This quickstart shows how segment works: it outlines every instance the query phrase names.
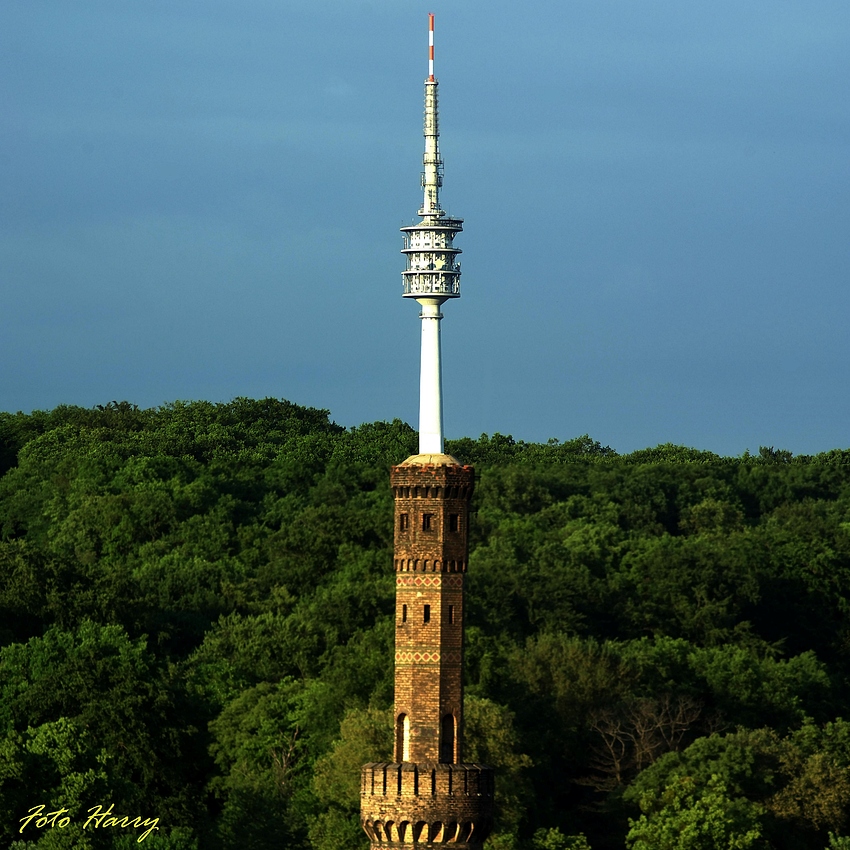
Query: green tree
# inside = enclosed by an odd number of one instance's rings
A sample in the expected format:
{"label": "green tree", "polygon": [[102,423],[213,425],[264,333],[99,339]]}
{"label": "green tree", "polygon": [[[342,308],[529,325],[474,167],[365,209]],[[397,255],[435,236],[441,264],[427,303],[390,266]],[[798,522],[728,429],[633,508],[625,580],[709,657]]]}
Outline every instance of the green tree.
{"label": "green tree", "polygon": [[485,764],[495,768],[497,775],[495,797],[497,814],[494,826],[494,834],[516,835],[525,816],[533,793],[528,773],[533,763],[531,758],[521,750],[521,744],[515,726],[515,715],[507,708],[493,701],[468,695],[464,702],[464,761]]}
{"label": "green tree", "polygon": [[262,683],[244,691],[228,703],[210,726],[212,737],[211,751],[221,772],[210,781],[210,788],[222,802],[222,811],[216,826],[216,842],[224,850],[239,848],[262,850],[274,846],[298,847],[304,843],[303,826],[292,811],[292,800],[304,783],[307,767],[297,714],[298,701],[303,688],[298,682],[290,678],[276,684]]}
{"label": "green tree", "polygon": [[768,848],[763,838],[760,820],[761,811],[757,805],[729,795],[728,790],[718,775],[712,775],[704,787],[698,788],[689,777],[680,777],[660,795],[646,794],[641,799],[641,807],[645,812],[639,819],[630,822],[630,828],[626,841],[630,850],[744,850],[748,848]]}
{"label": "green tree", "polygon": [[313,779],[313,789],[324,809],[311,820],[309,833],[312,844],[316,850],[346,850],[366,843],[359,821],[360,789],[360,772],[363,765],[370,762],[390,762],[392,758],[392,739],[393,719],[391,710],[370,707],[362,709],[349,709],[340,724],[339,736],[328,751],[316,761]]}

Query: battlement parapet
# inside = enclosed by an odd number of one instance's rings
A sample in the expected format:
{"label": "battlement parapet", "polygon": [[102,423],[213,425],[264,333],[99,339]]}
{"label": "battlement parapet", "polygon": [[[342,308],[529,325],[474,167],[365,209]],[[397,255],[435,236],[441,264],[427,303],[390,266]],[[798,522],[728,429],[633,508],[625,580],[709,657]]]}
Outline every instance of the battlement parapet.
{"label": "battlement parapet", "polygon": [[474,487],[474,469],[469,466],[462,466],[458,463],[408,463],[413,460],[418,462],[418,458],[449,457],[422,455],[409,459],[404,463],[391,468],[390,478],[395,500],[423,499],[430,500],[467,502],[471,498]]}
{"label": "battlement parapet", "polygon": [[371,763],[363,766],[361,776],[361,823],[371,842],[391,850],[412,844],[423,846],[450,844],[458,850],[479,848],[492,829],[494,810],[494,773],[492,768],[478,764],[447,764],[431,762],[409,763]]}

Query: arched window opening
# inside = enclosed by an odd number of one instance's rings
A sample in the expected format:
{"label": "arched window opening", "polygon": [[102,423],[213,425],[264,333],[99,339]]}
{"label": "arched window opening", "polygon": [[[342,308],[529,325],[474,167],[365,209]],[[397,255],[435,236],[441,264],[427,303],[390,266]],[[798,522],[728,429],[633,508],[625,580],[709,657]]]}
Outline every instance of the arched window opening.
{"label": "arched window opening", "polygon": [[442,718],[441,729],[440,758],[440,763],[454,763],[455,736],[455,720],[452,714],[447,714]]}
{"label": "arched window opening", "polygon": [[405,714],[398,715],[396,731],[396,758],[398,762],[408,762],[410,759],[410,730],[409,717]]}

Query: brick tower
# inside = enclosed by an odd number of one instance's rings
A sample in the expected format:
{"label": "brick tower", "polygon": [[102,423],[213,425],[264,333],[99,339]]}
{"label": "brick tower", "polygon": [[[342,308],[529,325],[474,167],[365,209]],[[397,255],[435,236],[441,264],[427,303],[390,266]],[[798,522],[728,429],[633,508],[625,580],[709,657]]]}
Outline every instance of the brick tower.
{"label": "brick tower", "polygon": [[394,763],[367,763],[361,773],[361,823],[375,850],[379,848],[435,848],[446,843],[459,850],[479,850],[492,827],[494,779],[492,768],[462,762],[463,724],[463,670],[464,576],[467,570],[469,509],[474,483],[474,470],[444,453],[440,353],[440,305],[460,295],[460,266],[452,239],[462,228],[462,220],[446,216],[439,206],[439,191],[443,176],[438,139],[437,82],[434,76],[434,15],[429,15],[429,76],[425,82],[425,146],[421,222],[402,229],[407,267],[403,274],[403,295],[420,303],[422,324],[419,452],[390,470],[395,507],[394,566],[396,575],[395,660],[395,732]]}
{"label": "brick tower", "polygon": [[462,763],[463,700],[462,679],[463,641],[463,583],[467,567],[469,507],[475,472],[446,454],[419,454],[392,468],[391,477],[395,506],[396,639],[395,644],[395,734],[394,763],[367,763],[361,773],[361,822],[374,848],[417,845],[429,848],[448,843],[459,850],[479,848],[492,827],[494,778],[491,767]]}

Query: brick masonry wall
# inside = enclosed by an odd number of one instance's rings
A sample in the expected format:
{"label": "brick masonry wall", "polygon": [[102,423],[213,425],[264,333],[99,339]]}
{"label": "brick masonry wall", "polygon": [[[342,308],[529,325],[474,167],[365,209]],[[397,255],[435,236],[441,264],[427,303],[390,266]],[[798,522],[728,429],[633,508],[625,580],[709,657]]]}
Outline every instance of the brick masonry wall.
{"label": "brick masonry wall", "polygon": [[[450,843],[456,850],[478,850],[493,827],[493,769],[482,765],[462,764],[464,576],[467,570],[469,507],[474,485],[474,469],[461,465],[406,463],[392,468],[391,479],[395,504],[394,564],[396,579],[395,705],[396,729],[395,764],[366,764],[361,774],[361,822],[375,850],[416,845],[428,848]],[[403,718],[407,719],[406,747]]]}
{"label": "brick masonry wall", "polygon": [[[391,479],[395,502],[396,637],[395,668],[395,717],[404,714],[409,718],[409,750],[406,761],[460,762],[462,754],[463,577],[467,569],[469,506],[474,484],[474,470],[470,467],[442,465],[401,465],[392,468]],[[443,736],[442,720],[447,716],[454,718],[452,736]],[[397,734],[395,760],[402,762],[401,736]]]}

